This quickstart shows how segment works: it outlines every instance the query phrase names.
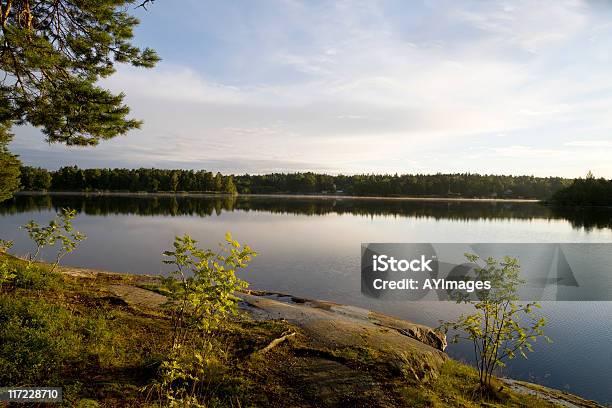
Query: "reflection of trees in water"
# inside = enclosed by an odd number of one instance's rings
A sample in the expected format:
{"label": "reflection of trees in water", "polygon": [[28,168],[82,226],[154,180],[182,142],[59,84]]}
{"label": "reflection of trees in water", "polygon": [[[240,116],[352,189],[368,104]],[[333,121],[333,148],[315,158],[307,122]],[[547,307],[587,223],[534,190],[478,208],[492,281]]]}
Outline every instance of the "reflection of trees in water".
{"label": "reflection of trees in water", "polygon": [[351,214],[365,216],[389,216],[460,220],[460,221],[486,219],[566,219],[576,228],[612,228],[612,210],[591,208],[583,209],[549,207],[536,203],[472,202],[378,200],[284,198],[280,197],[241,197],[229,196],[207,197],[167,196],[122,196],[70,195],[20,195],[0,205],[0,214],[8,214],[46,209],[57,210],[64,207],[74,208],[86,214],[102,216],[124,214],[134,214],[143,216],[166,215],[170,216],[187,215],[207,216],[218,215],[225,211],[250,211],[299,215]]}
{"label": "reflection of trees in water", "polygon": [[563,219],[567,219],[575,229],[582,227],[588,230],[597,229],[612,228],[612,208],[607,207],[556,207],[554,206],[550,208],[553,215],[554,214],[555,218]]}
{"label": "reflection of trees in water", "polygon": [[0,214],[9,214],[32,211],[43,209],[57,210],[61,208],[73,208],[87,215],[101,216],[127,214],[134,214],[144,216],[168,215],[172,216],[187,215],[210,216],[214,214],[219,215],[224,211],[233,211],[235,207],[236,196],[226,196],[203,198],[172,196],[106,196],[84,195],[18,195],[0,205]]}

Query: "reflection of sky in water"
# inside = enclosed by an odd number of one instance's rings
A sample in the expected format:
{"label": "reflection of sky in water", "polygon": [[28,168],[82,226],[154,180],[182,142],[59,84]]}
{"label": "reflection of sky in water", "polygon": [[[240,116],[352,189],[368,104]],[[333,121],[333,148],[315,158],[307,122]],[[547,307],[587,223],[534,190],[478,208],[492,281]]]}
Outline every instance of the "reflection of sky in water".
{"label": "reflection of sky in water", "polygon": [[[207,217],[154,215],[150,216],[123,215],[97,216],[81,215],[74,224],[89,237],[77,252],[65,258],[65,263],[123,272],[156,274],[165,268],[160,261],[162,251],[170,247],[174,235],[188,233],[200,240],[203,245],[213,247],[229,230],[239,242],[248,243],[260,253],[246,277],[253,287],[291,293],[296,295],[330,300],[370,308],[430,325],[436,325],[439,319],[453,318],[459,311],[456,305],[439,302],[416,303],[384,301],[364,297],[360,292],[360,243],[365,242],[612,242],[612,230],[575,228],[565,219],[454,219],[384,215],[329,214],[313,216],[237,210]],[[515,359],[509,369],[513,376],[527,379],[532,378],[547,385],[562,388],[605,402],[612,402],[612,350],[608,344],[612,334],[612,302],[559,302],[545,304],[543,310],[549,318],[548,332],[556,343],[540,345],[528,360]],[[54,211],[44,210],[0,216],[0,237],[17,241],[13,252],[26,253],[29,248],[24,232],[16,229],[30,219],[47,222]],[[460,358],[470,358],[469,349],[458,345],[450,347],[449,352]]]}

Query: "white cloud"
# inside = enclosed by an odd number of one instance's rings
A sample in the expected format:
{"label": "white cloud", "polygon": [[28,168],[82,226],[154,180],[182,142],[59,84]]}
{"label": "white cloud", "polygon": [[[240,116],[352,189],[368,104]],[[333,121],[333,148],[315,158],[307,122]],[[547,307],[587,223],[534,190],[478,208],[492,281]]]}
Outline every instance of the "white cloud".
{"label": "white cloud", "polygon": [[584,1],[572,0],[552,0],[540,1],[522,0],[509,3],[505,2],[479,2],[477,10],[463,10],[455,11],[455,15],[465,20],[479,29],[494,35],[497,40],[521,47],[524,51],[536,52],[546,47],[563,41],[581,29],[588,23],[587,6]]}
{"label": "white cloud", "polygon": [[612,140],[581,140],[577,141],[572,141],[564,143],[565,146],[573,147],[596,148],[602,148],[607,149],[612,148]]}
{"label": "white cloud", "polygon": [[197,72],[187,67],[169,65],[161,69],[145,70],[132,68],[120,67],[118,73],[102,81],[103,86],[119,91],[128,91],[131,97],[147,99],[152,98],[169,102],[186,102],[201,103],[205,102],[224,103],[237,103],[244,102],[245,98],[244,92],[235,87],[204,80]]}
{"label": "white cloud", "polygon": [[571,155],[571,152],[559,149],[552,149],[536,148],[528,146],[518,145],[510,145],[512,146],[488,148],[483,149],[488,152],[489,156],[505,158],[537,159],[561,159]]}

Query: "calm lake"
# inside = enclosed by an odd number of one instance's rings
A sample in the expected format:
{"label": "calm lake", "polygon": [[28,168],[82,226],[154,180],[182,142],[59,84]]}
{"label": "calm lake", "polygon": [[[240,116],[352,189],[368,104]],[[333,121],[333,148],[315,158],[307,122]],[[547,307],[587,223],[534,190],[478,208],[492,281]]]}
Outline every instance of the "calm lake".
{"label": "calm lake", "polygon": [[[161,252],[171,247],[174,236],[187,233],[200,240],[203,246],[214,247],[229,230],[240,243],[247,243],[260,253],[244,277],[256,289],[264,289],[359,306],[434,326],[442,319],[452,319],[460,312],[455,304],[442,302],[395,302],[368,298],[360,293],[360,246],[362,242],[612,242],[612,211],[603,209],[577,210],[555,210],[535,203],[420,201],[313,198],[241,197],[59,196],[22,196],[0,204],[0,238],[15,240],[14,253],[24,254],[32,249],[26,234],[17,228],[31,219],[46,224],[58,209],[65,207],[77,208],[81,214],[75,222],[76,228],[89,236],[77,252],[65,258],[64,264],[140,274],[155,274],[168,270],[161,262]],[[612,302],[545,302],[542,310],[549,320],[546,332],[554,340],[554,344],[539,344],[527,360],[515,358],[504,373],[515,378],[528,380],[568,391],[605,403],[612,403]],[[471,349],[463,345],[450,345],[447,351],[456,358],[469,361]]]}

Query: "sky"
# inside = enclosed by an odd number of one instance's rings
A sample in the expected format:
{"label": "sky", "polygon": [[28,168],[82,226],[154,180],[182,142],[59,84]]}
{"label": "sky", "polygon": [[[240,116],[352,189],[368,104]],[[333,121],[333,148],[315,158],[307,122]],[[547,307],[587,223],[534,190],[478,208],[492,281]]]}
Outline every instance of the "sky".
{"label": "sky", "polygon": [[143,127],[95,147],[77,148],[46,144],[38,129],[19,127],[11,147],[26,164],[51,168],[76,164],[82,167],[148,167],[204,169],[226,173],[257,173],[311,171],[335,174],[471,172],[493,174],[580,177],[590,170],[597,176],[612,178],[612,3],[602,1],[496,1],[420,0],[358,1],[239,0],[233,1],[157,0],[145,10],[133,11],[142,21],[136,32],[135,43],[154,48],[164,60],[152,70],[120,66],[115,74],[100,83],[108,89],[125,93],[133,117],[145,120]]}

